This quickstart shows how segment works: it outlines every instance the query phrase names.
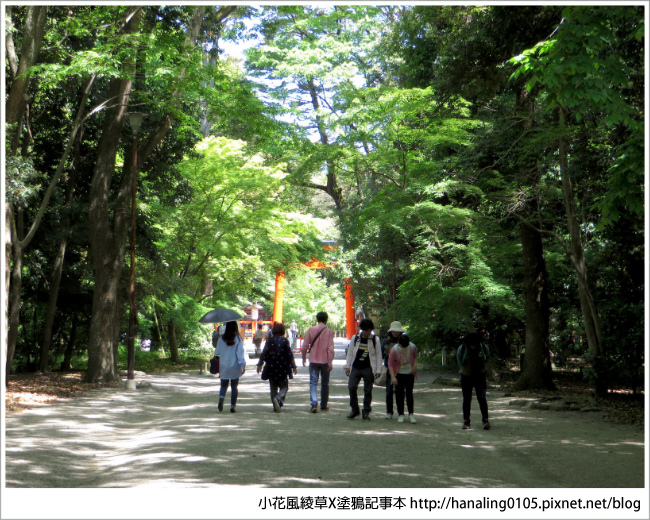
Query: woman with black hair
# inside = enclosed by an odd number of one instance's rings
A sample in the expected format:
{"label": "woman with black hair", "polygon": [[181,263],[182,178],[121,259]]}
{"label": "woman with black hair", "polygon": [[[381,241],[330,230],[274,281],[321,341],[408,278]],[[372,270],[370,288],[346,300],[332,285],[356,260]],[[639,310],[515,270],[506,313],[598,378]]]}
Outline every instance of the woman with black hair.
{"label": "woman with black hair", "polygon": [[272,328],[273,335],[267,340],[257,365],[257,373],[262,372],[265,362],[267,366],[264,369],[268,375],[268,379],[270,387],[270,395],[273,406],[275,412],[280,412],[285,400],[289,385],[288,378],[293,378],[293,375],[297,374],[297,367],[290,346],[289,340],[285,337],[285,328],[283,324],[276,322]]}
{"label": "woman with black hair", "polygon": [[230,409],[231,413],[235,413],[238,393],[238,386],[239,378],[245,373],[246,363],[246,358],[242,339],[239,333],[239,327],[236,321],[230,321],[225,324],[225,330],[223,334],[219,339],[215,351],[215,356],[219,356],[219,372],[221,383],[219,395],[218,407],[219,411],[223,411],[223,405],[229,384],[231,387],[231,405]]}

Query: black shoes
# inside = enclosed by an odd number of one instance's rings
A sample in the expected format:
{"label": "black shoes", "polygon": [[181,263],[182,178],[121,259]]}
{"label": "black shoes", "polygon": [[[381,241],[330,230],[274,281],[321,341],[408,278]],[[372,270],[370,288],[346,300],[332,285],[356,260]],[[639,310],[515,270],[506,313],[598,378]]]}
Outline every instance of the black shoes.
{"label": "black shoes", "polygon": [[369,413],[369,411],[363,410],[362,413],[362,420],[370,420]]}
{"label": "black shoes", "polygon": [[354,410],[354,408],[347,416],[348,419],[353,419],[358,416],[360,415],[360,411],[358,409]]}

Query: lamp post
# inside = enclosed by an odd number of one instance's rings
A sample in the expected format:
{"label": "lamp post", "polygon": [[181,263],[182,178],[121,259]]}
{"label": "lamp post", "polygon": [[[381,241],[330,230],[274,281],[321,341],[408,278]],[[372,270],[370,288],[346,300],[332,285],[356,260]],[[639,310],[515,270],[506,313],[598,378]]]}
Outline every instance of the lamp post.
{"label": "lamp post", "polygon": [[132,182],[131,205],[130,255],[130,282],[129,297],[130,305],[128,339],[128,344],[127,379],[126,388],[130,390],[136,390],[134,375],[135,369],[135,349],[134,345],[135,337],[135,244],[136,191],[137,187],[137,162],[138,134],[142,121],[146,114],[133,112],[129,113],[129,120],[133,134],[132,159]]}

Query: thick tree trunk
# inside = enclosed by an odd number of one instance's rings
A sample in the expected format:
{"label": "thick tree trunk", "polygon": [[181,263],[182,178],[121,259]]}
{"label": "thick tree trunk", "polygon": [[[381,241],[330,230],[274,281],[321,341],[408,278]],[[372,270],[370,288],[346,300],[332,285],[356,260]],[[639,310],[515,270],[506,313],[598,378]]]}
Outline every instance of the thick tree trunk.
{"label": "thick tree trunk", "polygon": [[[115,204],[114,224],[112,229],[110,222],[109,195],[114,174],[116,158],[131,88],[130,73],[124,78],[115,78],[110,81],[109,98],[113,100],[113,106],[106,111],[103,129],[98,148],[97,160],[90,189],[89,216],[90,239],[95,281],[88,353],[88,370],[85,376],[86,382],[109,381],[120,381],[116,368],[117,339],[115,334],[116,320],[120,320],[117,310],[119,281],[125,252],[128,227],[128,213],[130,190],[130,168],[125,169]],[[125,27],[126,34],[136,32],[139,26],[141,9],[137,8],[136,13],[130,12],[127,15],[128,22]],[[133,72],[134,62],[123,64],[125,70]]]}
{"label": "thick tree trunk", "polygon": [[[547,273],[545,263],[542,235],[532,226],[526,223],[528,219],[534,220],[538,212],[538,202],[535,194],[530,200],[525,201],[520,218],[520,232],[524,270],[524,290],[526,323],[524,364],[520,377],[515,385],[517,389],[554,388],[549,347],[549,331],[550,307],[548,295]],[[532,124],[535,108],[534,98],[521,90],[517,100],[518,111],[523,116],[519,128],[522,133]],[[537,187],[539,174],[534,164],[522,163],[519,185]]]}
{"label": "thick tree trunk", "polygon": [[515,386],[518,389],[547,388],[554,388],[549,348],[549,319],[550,313],[547,289],[547,273],[545,263],[542,239],[539,233],[522,223],[520,227],[520,231],[524,269],[524,287],[526,327],[525,332],[525,353],[523,370]]}

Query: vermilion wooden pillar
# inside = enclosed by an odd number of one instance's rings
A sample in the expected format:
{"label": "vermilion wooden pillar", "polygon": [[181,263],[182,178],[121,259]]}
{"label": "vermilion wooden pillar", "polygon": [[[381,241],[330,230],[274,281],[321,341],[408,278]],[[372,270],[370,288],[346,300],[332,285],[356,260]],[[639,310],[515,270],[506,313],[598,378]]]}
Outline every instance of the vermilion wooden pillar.
{"label": "vermilion wooden pillar", "polygon": [[278,270],[276,274],[275,287],[274,303],[272,319],[273,322],[283,322],[283,305],[285,286],[285,274],[283,270]]}
{"label": "vermilion wooden pillar", "polygon": [[357,332],[357,325],[355,317],[354,300],[354,295],[352,289],[352,283],[350,279],[345,280],[345,291],[346,313],[346,335],[348,340],[352,338]]}
{"label": "vermilion wooden pillar", "polygon": [[[354,305],[354,296],[352,282],[350,278],[345,281],[345,305],[346,327],[346,333],[347,339],[351,339],[357,332],[357,326]],[[273,322],[283,322],[283,305],[285,286],[285,274],[283,270],[278,270],[276,274],[274,302],[273,313],[272,318]],[[327,268],[324,264],[320,263],[318,265],[313,262],[305,267],[315,269]]]}

